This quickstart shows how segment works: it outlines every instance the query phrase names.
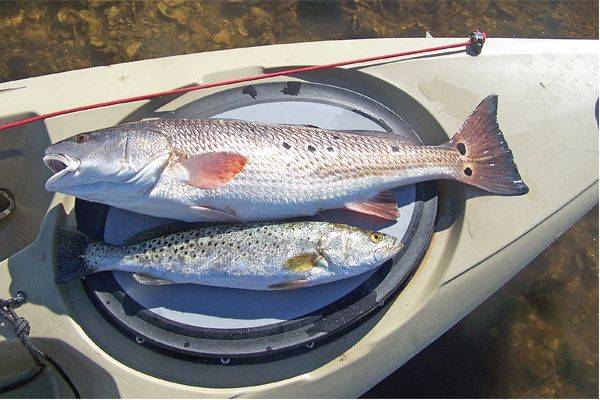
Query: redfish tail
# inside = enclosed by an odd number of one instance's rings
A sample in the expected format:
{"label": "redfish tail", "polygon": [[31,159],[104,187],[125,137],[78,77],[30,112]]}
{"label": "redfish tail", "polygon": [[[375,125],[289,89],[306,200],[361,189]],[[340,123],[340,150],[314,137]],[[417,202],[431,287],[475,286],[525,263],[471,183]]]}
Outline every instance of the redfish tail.
{"label": "redfish tail", "polygon": [[504,195],[522,195],[528,192],[528,186],[523,182],[516,165],[511,151],[497,122],[497,105],[498,99],[497,95],[491,95],[482,101],[469,116],[455,135],[445,146],[452,147],[458,151],[463,162],[462,170],[457,172],[457,180],[478,187],[493,193]]}
{"label": "redfish tail", "polygon": [[56,272],[55,279],[55,283],[65,283],[75,279],[79,279],[84,277],[92,272],[82,256],[88,247],[92,242],[90,238],[73,228],[67,227],[58,232],[57,245]]}

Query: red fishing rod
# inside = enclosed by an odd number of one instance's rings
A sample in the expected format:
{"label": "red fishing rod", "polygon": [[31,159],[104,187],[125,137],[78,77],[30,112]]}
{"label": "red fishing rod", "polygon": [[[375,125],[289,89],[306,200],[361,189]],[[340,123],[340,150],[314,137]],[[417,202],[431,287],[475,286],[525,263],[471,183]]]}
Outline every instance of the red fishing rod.
{"label": "red fishing rod", "polygon": [[470,48],[475,55],[480,53],[486,38],[486,32],[475,31],[470,34],[469,40],[463,42],[421,49],[388,54],[342,61],[334,63],[296,68],[274,72],[209,83],[200,84],[171,90],[124,98],[61,110],[15,121],[0,125],[0,130],[4,130],[47,119],[53,117],[86,110],[150,99],[169,95],[186,93],[197,90],[265,79],[274,77],[291,75],[308,72],[324,70],[344,66],[419,54],[433,52],[455,48],[464,47]]}

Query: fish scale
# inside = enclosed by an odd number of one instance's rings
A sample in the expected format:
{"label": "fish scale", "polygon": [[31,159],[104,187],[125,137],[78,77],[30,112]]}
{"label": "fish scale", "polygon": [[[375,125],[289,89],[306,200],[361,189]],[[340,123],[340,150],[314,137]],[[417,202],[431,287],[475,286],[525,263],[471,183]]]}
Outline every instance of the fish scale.
{"label": "fish scale", "polygon": [[136,122],[78,135],[53,145],[46,150],[45,163],[55,173],[46,183],[46,188],[145,214],[187,221],[251,222],[275,220],[314,215],[321,210],[345,208],[392,220],[398,217],[397,204],[389,191],[399,186],[430,180],[443,179],[457,180],[501,195],[521,195],[528,192],[496,120],[497,96],[490,96],[481,102],[450,141],[437,146],[425,146],[405,141],[394,132],[335,131],[306,126],[273,124],[223,119],[195,120],[168,119]]}
{"label": "fish scale", "polygon": [[[433,161],[440,171],[453,170],[459,159],[452,150],[417,146],[403,142],[393,133],[370,136],[346,132],[323,130],[311,127],[262,124],[231,120],[168,120],[151,121],[168,135],[175,150],[189,158],[208,152],[227,152],[238,153],[249,158],[243,171],[224,187],[212,190],[198,189],[182,183],[177,185],[168,167],[150,193],[149,198],[178,198],[189,204],[201,204],[220,209],[227,207],[235,210],[236,215],[246,220],[277,219],[295,215],[296,211],[285,214],[285,209],[291,203],[303,209],[303,215],[312,215],[320,209],[337,208],[359,198],[368,198],[380,190],[387,189],[403,179],[410,180],[414,171],[419,171],[419,166],[428,167]],[[278,208],[261,208],[266,206],[281,206]]]}
{"label": "fish scale", "polygon": [[395,237],[345,225],[322,222],[309,221],[268,224],[263,223],[241,226],[220,224],[210,227],[187,227],[181,232],[169,233],[170,228],[159,228],[130,239],[129,243],[119,246],[98,242],[93,242],[77,231],[70,229],[62,231],[58,241],[57,274],[58,282],[103,271],[116,270],[134,273],[139,282],[150,284],[179,283],[197,283],[209,285],[259,290],[284,288],[288,285],[310,286],[357,275],[374,268],[395,255],[403,246]]}

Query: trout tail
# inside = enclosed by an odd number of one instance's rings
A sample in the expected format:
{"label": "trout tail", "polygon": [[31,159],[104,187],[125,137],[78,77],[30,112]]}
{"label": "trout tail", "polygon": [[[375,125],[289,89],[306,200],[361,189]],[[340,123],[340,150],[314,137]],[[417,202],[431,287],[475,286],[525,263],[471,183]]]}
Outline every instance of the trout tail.
{"label": "trout tail", "polygon": [[55,283],[65,283],[75,279],[80,279],[94,271],[87,265],[83,256],[87,248],[92,242],[90,238],[75,229],[67,226],[59,231],[57,241],[57,257],[56,262],[57,268],[55,278]]}
{"label": "trout tail", "polygon": [[506,195],[522,195],[527,193],[529,189],[520,176],[512,154],[499,127],[497,120],[497,95],[491,95],[481,102],[466,120],[452,139],[445,145],[458,151],[463,162],[461,170],[456,172],[456,178],[460,181],[497,194]]}

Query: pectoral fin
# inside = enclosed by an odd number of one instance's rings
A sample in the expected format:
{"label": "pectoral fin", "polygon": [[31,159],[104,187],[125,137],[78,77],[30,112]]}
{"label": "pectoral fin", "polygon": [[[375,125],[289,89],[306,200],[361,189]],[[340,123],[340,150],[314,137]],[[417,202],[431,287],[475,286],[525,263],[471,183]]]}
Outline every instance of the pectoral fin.
{"label": "pectoral fin", "polygon": [[382,191],[374,197],[368,200],[349,203],[346,204],[344,208],[354,211],[379,217],[384,219],[393,220],[397,219],[399,215],[396,199],[394,193],[391,191]]}
{"label": "pectoral fin", "polygon": [[316,253],[304,253],[299,255],[292,257],[286,260],[284,264],[285,268],[291,271],[296,272],[300,272],[307,271],[311,269],[316,266],[325,262],[324,258],[320,255]]}
{"label": "pectoral fin", "polygon": [[233,179],[238,174],[242,171],[247,162],[247,158],[240,154],[224,152],[212,152],[198,155],[178,162],[178,164],[186,170],[187,174],[187,184],[203,189],[214,189],[222,187]]}
{"label": "pectoral fin", "polygon": [[149,285],[160,285],[170,284],[174,283],[170,281],[169,280],[151,277],[143,274],[139,274],[136,273],[132,274],[133,278],[138,282],[142,284]]}

